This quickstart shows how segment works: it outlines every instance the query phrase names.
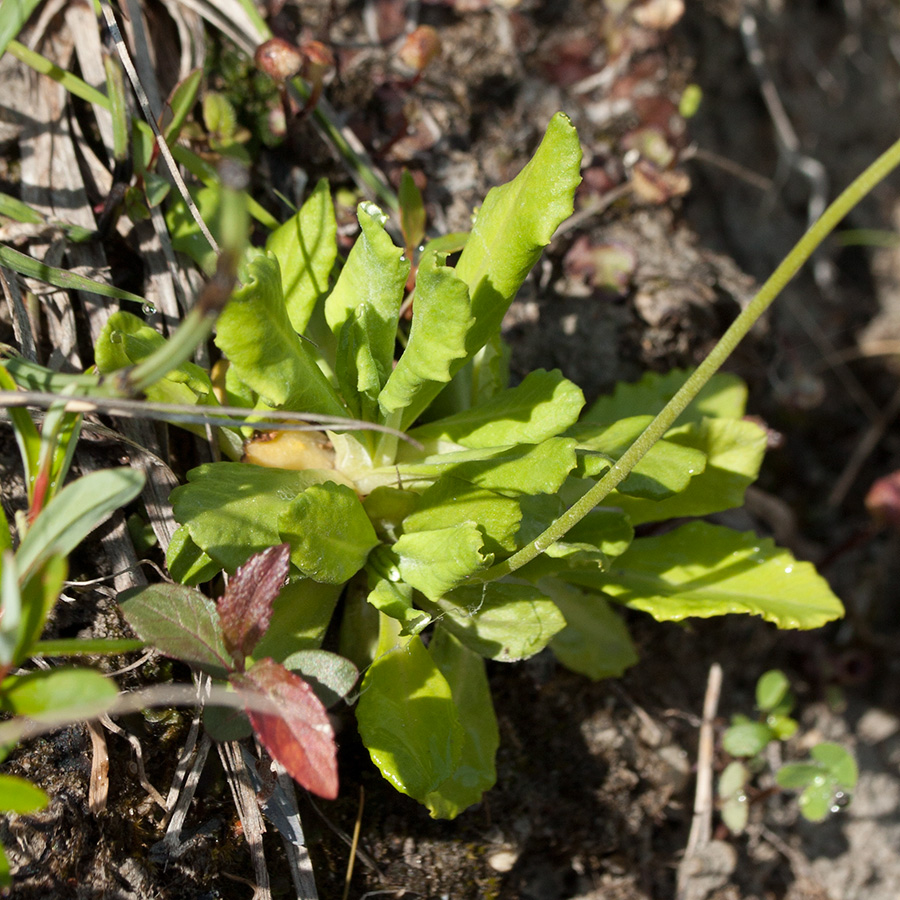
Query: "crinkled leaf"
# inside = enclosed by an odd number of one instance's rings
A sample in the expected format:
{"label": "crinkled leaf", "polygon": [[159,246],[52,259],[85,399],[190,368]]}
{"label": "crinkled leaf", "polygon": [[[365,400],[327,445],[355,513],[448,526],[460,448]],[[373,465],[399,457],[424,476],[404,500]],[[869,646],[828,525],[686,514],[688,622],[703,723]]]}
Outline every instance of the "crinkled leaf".
{"label": "crinkled leaf", "polygon": [[114,682],[97,671],[83,668],[60,668],[34,671],[20,676],[7,676],[0,685],[0,710],[18,716],[23,716],[43,722],[71,722],[93,718],[109,709],[116,702],[117,690]]}
{"label": "crinkled leaf", "polygon": [[531,585],[497,582],[487,584],[462,587],[425,605],[436,616],[441,614],[441,624],[471,650],[482,656],[504,662],[510,662],[530,657],[541,651],[566,625],[565,619],[556,605],[539,589]]}
{"label": "crinkled leaf", "polygon": [[660,536],[636,539],[628,550],[612,564],[611,571],[597,576],[591,581],[623,604],[649,613],[658,620],[680,620],[690,616],[707,617],[732,613],[757,614],[783,628],[813,629],[843,615],[843,606],[811,563],[798,561],[787,551],[752,533],[741,533],[703,522],[693,522]]}
{"label": "crinkled leaf", "polygon": [[399,624],[383,614],[380,618],[380,638],[374,661],[365,672],[356,713],[361,737],[375,764],[395,788],[422,802],[455,772],[460,761],[464,735],[450,686],[418,636],[402,637],[398,634]]}
{"label": "crinkled leaf", "polygon": [[493,555],[484,553],[484,537],[475,522],[462,522],[456,526],[402,535],[394,545],[393,549],[398,559],[397,566],[403,581],[435,601],[465,581],[471,575],[488,567],[493,562]]}
{"label": "crinkled leaf", "polygon": [[[398,472],[404,484],[427,483],[446,473],[481,487],[518,496],[523,494],[556,493],[576,464],[575,441],[569,438],[551,438],[536,445],[526,444],[517,446],[449,452],[428,457],[419,462],[401,463],[391,469]],[[405,451],[401,449],[401,458]]]}
{"label": "crinkled leaf", "polygon": [[359,671],[351,661],[335,653],[321,650],[302,650],[290,655],[282,663],[285,668],[301,676],[314,690],[326,708],[332,707],[352,690],[359,676]]}
{"label": "crinkled leaf", "polygon": [[[325,708],[308,683],[273,660],[266,658],[258,661],[242,675],[233,674],[229,680],[247,702],[247,712],[254,729],[264,747],[298,783],[315,794],[330,799],[337,798],[338,780],[334,734]],[[256,704],[261,698],[271,711],[260,710]]]}
{"label": "crinkled leaf", "polygon": [[49,803],[49,798],[46,793],[35,785],[24,779],[13,775],[0,774],[0,810],[6,813],[14,813],[21,814],[34,812],[46,808]]}
{"label": "crinkled leaf", "polygon": [[166,550],[166,565],[170,575],[177,582],[191,586],[195,586],[210,580],[221,571],[222,567],[194,543],[186,526],[182,525],[177,528]]}
{"label": "crinkled leaf", "polygon": [[270,406],[318,414],[340,416],[346,414],[345,408],[308,349],[291,325],[282,293],[280,268],[274,256],[258,255],[247,264],[242,287],[234,293],[218,319],[215,343],[226,354],[240,380],[254,391]]}
{"label": "crinkled leaf", "polygon": [[16,556],[20,576],[25,580],[53,554],[66,556],[92,531],[108,518],[115,510],[131,501],[140,493],[145,481],[144,473],[135,469],[119,468],[93,472],[79,478],[64,487],[39,514],[19,546]]}
{"label": "crinkled leaf", "polygon": [[269,629],[254,649],[257,657],[271,657],[281,662],[297,651],[316,649],[321,645],[341,592],[343,585],[320,584],[309,579],[292,579],[281,591],[274,603]]}
{"label": "crinkled leaf", "polygon": [[290,321],[295,331],[300,335],[304,332],[317,302],[327,291],[329,276],[334,266],[337,254],[335,215],[327,180],[321,179],[298,212],[269,236],[265,248],[278,259],[281,271],[284,300]]}
{"label": "crinkled leaf", "polygon": [[401,623],[401,635],[419,634],[431,621],[431,615],[413,606],[413,588],[402,581],[393,581],[370,572],[369,577],[370,590],[367,599],[368,603],[385,615],[392,617]]}
{"label": "crinkled leaf", "polygon": [[252,555],[282,542],[278,527],[280,517],[288,509],[293,498],[311,485],[327,481],[331,476],[327,470],[297,471],[269,468],[230,462],[204,464],[188,472],[188,484],[177,487],[170,496],[176,520],[186,526],[192,541],[222,567],[232,572]]}
{"label": "crinkled leaf", "polygon": [[[656,415],[684,384],[690,374],[689,370],[676,369],[664,374],[648,372],[636,383],[618,383],[612,394],[600,397],[584,414],[582,421],[594,423],[613,423],[623,418],[641,415]],[[747,395],[746,385],[736,376],[725,373],[717,373],[711,378],[679,418],[680,422],[700,421],[703,417],[718,418],[741,418],[744,414]]]}
{"label": "crinkled leaf", "polygon": [[403,528],[405,534],[451,527],[468,522],[476,522],[485,538],[485,549],[495,553],[502,551],[513,552],[516,548],[515,538],[522,519],[522,511],[518,501],[446,474],[421,494],[418,509],[404,519]]}
{"label": "crinkled leaf", "polygon": [[[665,439],[658,440],[617,488],[617,493],[658,501],[685,490],[692,477],[703,471],[707,463],[705,454],[701,450],[682,446]],[[580,423],[567,433],[578,439],[579,461],[579,475],[596,478],[610,466],[609,460],[617,460],[631,445],[650,422],[651,417],[642,416],[623,419],[610,425],[585,425]]]}
{"label": "crinkled leaf", "polygon": [[[465,337],[475,320],[471,317],[468,290],[452,268],[445,265],[443,259],[432,252],[422,255],[417,272],[412,322],[407,346],[378,398],[379,405],[385,417],[399,410],[405,410],[398,426],[405,429],[417,418],[429,398],[424,393],[427,385],[442,385],[450,381],[452,362],[465,356]],[[424,394],[426,402],[416,402]]]}
{"label": "crinkled leaf", "polygon": [[356,309],[351,311],[342,325],[338,337],[335,371],[341,391],[351,415],[371,421],[376,418],[377,398],[388,376],[374,356],[370,335],[377,330],[377,313],[369,306],[361,303]]}
{"label": "crinkled leaf", "polygon": [[557,658],[568,668],[596,680],[611,677],[620,677],[624,671],[638,661],[638,655],[625,624],[603,596],[594,592],[584,592],[553,578],[541,582],[541,586],[557,606],[565,618],[566,626],[552,638],[550,646]]}
{"label": "crinkled leaf", "polygon": [[131,589],[120,595],[121,609],[126,620],[139,637],[156,647],[164,654],[197,667],[211,675],[221,678],[233,667],[232,657],[225,643],[215,602],[195,589],[173,584],[161,584]]}
{"label": "crinkled leaf", "polygon": [[288,576],[290,547],[284,543],[253,555],[229,580],[223,596],[218,600],[217,607],[223,639],[231,654],[243,658],[251,653],[269,626],[274,602]]}
{"label": "crinkled leaf", "polygon": [[666,441],[703,452],[707,458],[706,469],[693,476],[685,489],[674,496],[658,501],[648,501],[614,492],[607,502],[624,510],[634,525],[673,518],[705,515],[742,505],[746,488],[756,479],[765,452],[767,438],[762,428],[752,422],[732,419],[705,419],[700,422],[686,425],[670,430],[666,436]]}
{"label": "crinkled leaf", "polygon": [[[438,441],[448,441],[475,449],[495,447],[513,444],[537,443],[561,433],[574,424],[584,404],[584,397],[580,388],[562,376],[559,370],[547,371],[541,369],[529,373],[519,385],[502,391],[483,403],[459,413],[413,429],[409,435],[425,445]],[[416,305],[419,300],[417,291]]]}
{"label": "crinkled leaf", "polygon": [[459,762],[452,776],[427,795],[424,802],[434,818],[453,818],[468,807],[480,801],[484,792],[496,783],[495,757],[499,743],[499,731],[483,659],[465,647],[445,628],[437,626],[427,650],[449,685],[464,733]]}
{"label": "crinkled leaf", "polygon": [[580,180],[581,147],[573,125],[563,113],[557,113],[550,122],[543,140],[530,161],[513,181],[490,191],[480,209],[456,268],[457,274],[469,287],[476,324],[467,337],[466,345],[469,355],[474,354],[499,328],[508,307],[523,281],[560,224],[572,213],[574,192]]}
{"label": "crinkled leaf", "polygon": [[337,584],[346,582],[365,565],[368,554],[380,542],[356,493],[348,486],[331,483],[311,486],[294,498],[278,519],[279,534],[291,545],[291,560],[304,575],[316,581]]}
{"label": "crinkled leaf", "polygon": [[[339,337],[345,324],[353,317],[360,306],[365,307],[366,342],[369,354],[380,376],[379,389],[383,387],[392,370],[399,312],[410,267],[401,248],[396,247],[384,228],[385,217],[375,204],[363,203],[358,206],[358,217],[362,230],[353,247],[331,293],[325,301],[325,318],[334,335]],[[337,367],[342,367],[339,357]]]}

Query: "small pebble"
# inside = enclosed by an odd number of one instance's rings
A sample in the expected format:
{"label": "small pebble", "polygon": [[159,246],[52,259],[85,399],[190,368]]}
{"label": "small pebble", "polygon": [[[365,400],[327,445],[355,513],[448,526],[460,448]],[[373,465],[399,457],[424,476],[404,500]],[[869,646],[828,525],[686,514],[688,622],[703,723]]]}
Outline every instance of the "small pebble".
{"label": "small pebble", "polygon": [[502,850],[494,853],[489,857],[487,861],[491,868],[498,872],[503,873],[511,871],[518,859],[519,854],[511,850]]}

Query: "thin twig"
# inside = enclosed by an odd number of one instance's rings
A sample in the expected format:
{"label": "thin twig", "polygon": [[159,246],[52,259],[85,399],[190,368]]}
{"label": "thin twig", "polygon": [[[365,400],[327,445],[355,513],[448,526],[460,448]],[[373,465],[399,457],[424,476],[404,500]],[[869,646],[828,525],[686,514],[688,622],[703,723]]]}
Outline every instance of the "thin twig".
{"label": "thin twig", "polygon": [[678,868],[677,887],[677,899],[682,900],[687,896],[692,860],[711,839],[711,823],[713,807],[713,779],[712,768],[714,753],[714,722],[717,712],[722,682],[722,667],[714,662],[710,668],[703,708],[703,717],[699,737],[696,792],[691,830],[684,856]]}

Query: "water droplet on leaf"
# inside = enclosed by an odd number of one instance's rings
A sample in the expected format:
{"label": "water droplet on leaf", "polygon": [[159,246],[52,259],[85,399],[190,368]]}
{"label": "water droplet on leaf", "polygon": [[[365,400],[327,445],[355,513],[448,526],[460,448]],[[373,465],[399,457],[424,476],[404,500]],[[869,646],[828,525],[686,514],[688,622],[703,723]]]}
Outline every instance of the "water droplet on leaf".
{"label": "water droplet on leaf", "polygon": [[146,315],[154,315],[157,311],[156,305],[149,301],[145,301],[142,306],[142,312]]}

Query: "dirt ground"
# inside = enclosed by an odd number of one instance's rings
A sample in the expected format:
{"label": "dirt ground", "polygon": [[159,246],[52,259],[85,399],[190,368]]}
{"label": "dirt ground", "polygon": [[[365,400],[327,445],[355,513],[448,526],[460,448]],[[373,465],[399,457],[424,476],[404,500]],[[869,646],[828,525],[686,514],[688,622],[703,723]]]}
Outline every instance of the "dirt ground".
{"label": "dirt ground", "polygon": [[[701,709],[712,663],[725,669],[718,721],[753,710],[753,684],[766,669],[780,666],[792,679],[803,729],[791,753],[822,739],[837,740],[855,753],[862,776],[850,806],[820,825],[805,823],[791,797],[763,792],[753,798],[748,831],[735,838],[714,818],[712,844],[693,861],[683,900],[893,900],[900,895],[900,719],[897,592],[900,576],[899,536],[872,528],[863,501],[873,480],[898,468],[900,245],[832,239],[728,364],[751,385],[750,410],[781,437],[745,507],[728,515],[727,523],[769,535],[819,566],[847,607],[847,620],[815,633],[785,633],[746,617],[663,625],[629,614],[642,660],[618,682],[589,683],[545,657],[489,669],[501,730],[497,788],[453,823],[437,821],[381,779],[355,735],[352,713],[340,715],[342,796],[332,804],[300,797],[300,811],[321,898],[416,897],[452,900],[665,900],[676,896],[676,878],[691,826]],[[831,198],[895,139],[900,86],[900,9],[885,0],[772,0],[748,5],[743,23],[737,0],[679,3],[583,0],[288,1],[272,20],[277,34],[320,39],[336,51],[339,72],[324,94],[391,180],[406,166],[418,174],[434,233],[462,229],[488,187],[512,177],[529,156],[552,113],[563,108],[579,129],[586,156],[575,221],[562,229],[510,312],[506,327],[517,377],[538,366],[560,368],[592,398],[621,380],[698,362],[805,228],[820,199]],[[10,896],[25,898],[248,898],[255,876],[221,766],[211,752],[177,854],[161,846],[157,812],[137,778],[132,748],[121,736],[109,735],[111,791],[107,812],[94,817],[87,808],[91,740],[80,725],[19,750],[10,766],[50,790],[54,804],[40,817],[11,817],[0,829],[17,877]],[[266,204],[327,174],[338,185],[348,178],[310,125],[279,147],[262,151],[253,186]],[[165,795],[190,723],[188,713],[125,721],[148,755],[148,779]],[[438,29],[443,52],[413,86],[395,57],[405,28],[415,18]],[[852,213],[847,230],[900,228],[900,177],[894,176]],[[84,591],[60,612],[55,626],[69,634],[116,620],[114,602],[100,591]],[[263,840],[275,897],[294,896],[282,845],[271,827]],[[15,119],[0,96],[0,119],[10,121],[1,190],[17,191]],[[10,431],[0,430],[4,503],[15,504],[16,455]],[[112,570],[99,547],[87,547],[76,560],[92,578]],[[345,896],[346,860],[362,797],[360,855]],[[703,92],[697,113],[685,120],[678,106],[689,84]],[[162,676],[158,659],[122,677],[122,684]],[[617,248],[615,270],[603,271],[596,249]],[[161,21],[165,7],[146,4]]]}

